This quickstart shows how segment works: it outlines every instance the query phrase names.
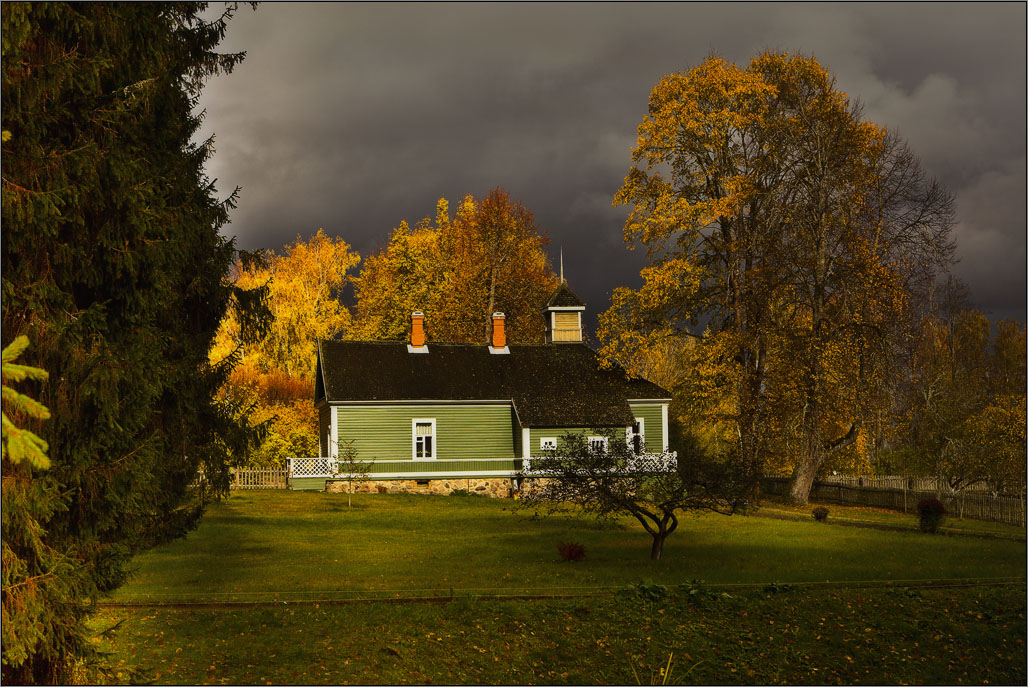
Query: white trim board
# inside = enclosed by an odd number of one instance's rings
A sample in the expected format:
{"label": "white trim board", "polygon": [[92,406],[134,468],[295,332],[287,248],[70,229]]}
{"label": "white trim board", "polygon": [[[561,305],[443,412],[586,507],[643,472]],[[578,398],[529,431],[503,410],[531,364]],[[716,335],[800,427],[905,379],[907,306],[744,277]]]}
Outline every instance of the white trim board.
{"label": "white trim board", "polygon": [[668,437],[669,429],[668,404],[662,404],[661,409],[662,435],[663,433],[663,451],[667,451],[669,447],[669,435]]}
{"label": "white trim board", "polygon": [[[479,476],[494,477],[514,477],[524,474],[519,470],[497,470],[468,471],[460,472],[455,471],[414,473],[410,472],[382,473],[370,473],[366,481],[376,481],[382,479],[427,479],[450,478],[474,478]],[[346,480],[342,477],[329,477],[328,480]]]}
{"label": "white trim board", "polygon": [[511,399],[483,399],[455,400],[433,399],[386,399],[382,400],[328,401],[332,405],[338,406],[363,405],[393,406],[426,405],[454,405],[459,406],[500,405],[509,407],[513,405]]}
{"label": "white trim board", "polygon": [[328,452],[328,457],[338,460],[338,423],[336,410],[330,407],[330,432],[331,440],[329,446],[326,447]]}

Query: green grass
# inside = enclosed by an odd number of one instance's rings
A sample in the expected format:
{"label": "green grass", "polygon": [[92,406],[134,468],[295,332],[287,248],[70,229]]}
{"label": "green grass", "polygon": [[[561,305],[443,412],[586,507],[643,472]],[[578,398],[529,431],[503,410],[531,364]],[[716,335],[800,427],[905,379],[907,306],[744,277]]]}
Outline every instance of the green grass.
{"label": "green grass", "polygon": [[[627,684],[661,682],[660,669],[672,661],[671,684],[838,684],[1025,683],[1025,543],[1008,539],[940,536],[757,517],[686,516],[658,563],[648,560],[650,538],[632,520],[603,526],[592,521],[512,511],[513,502],[472,497],[358,495],[349,510],[344,495],[250,491],[213,506],[195,533],[137,558],[138,572],[112,601],[144,603],[138,607],[105,607],[93,620],[98,631],[123,620],[113,639],[101,640],[117,669],[112,682],[233,684],[578,683]],[[901,588],[902,580],[966,580],[970,578],[1018,578],[1013,586]],[[587,560],[572,564],[559,559],[557,544],[569,539],[586,545]],[[662,585],[653,601],[623,591],[640,580]],[[592,594],[575,598],[534,600],[501,598],[515,593]],[[160,606],[174,600],[218,601],[224,605],[198,608]],[[381,598],[435,597],[436,602],[391,603]],[[338,604],[331,600],[363,597],[381,600]],[[881,525],[903,514],[877,513]],[[254,599],[277,605],[233,605]],[[846,514],[833,506],[830,520]],[[729,590],[729,599],[709,590]]]}
{"label": "green grass", "polygon": [[114,663],[122,668],[116,683],[152,679],[159,684],[660,684],[659,670],[672,658],[671,684],[1025,684],[1025,600],[1024,589],[988,588],[973,590],[796,590],[773,594],[746,592],[724,600],[702,600],[681,593],[661,602],[606,597],[555,601],[463,600],[451,603],[394,604],[379,602],[344,605],[233,609],[105,611],[99,622],[125,621],[112,648]]}
{"label": "green grass", "polygon": [[[813,507],[817,505],[825,505],[830,511],[828,522],[840,522],[860,524],[883,525],[913,530],[918,530],[918,517],[916,513],[916,504],[911,503],[909,513],[863,506],[855,506],[816,502],[806,506],[798,506],[775,501],[766,501],[761,504],[758,512],[762,513],[810,518]],[[958,534],[987,535],[1024,540],[1026,535],[1025,528],[1019,526],[950,516],[945,516],[939,532]]]}
{"label": "green grass", "polygon": [[[481,498],[359,494],[350,510],[343,494],[268,492],[241,493],[211,508],[198,530],[183,539],[138,557],[138,573],[112,597],[116,601],[211,600],[219,601],[360,596],[448,596],[452,593],[564,593],[617,587],[642,578],[670,585],[700,579],[712,584],[761,584],[772,581],[793,583],[1024,577],[1026,548],[1022,542],[966,537],[945,537],[826,525],[812,521],[793,522],[756,517],[708,515],[684,517],[678,531],[667,540],[662,561],[649,561],[650,537],[632,519],[609,525],[555,515],[533,519],[531,512],[514,512],[512,501]],[[571,565],[559,559],[556,545],[569,539],[586,545],[587,559]]]}

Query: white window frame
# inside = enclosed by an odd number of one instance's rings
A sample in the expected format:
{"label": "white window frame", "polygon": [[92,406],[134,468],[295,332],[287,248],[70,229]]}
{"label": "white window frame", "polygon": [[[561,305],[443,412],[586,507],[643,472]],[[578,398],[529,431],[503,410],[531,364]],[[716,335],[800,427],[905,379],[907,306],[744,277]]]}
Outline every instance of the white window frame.
{"label": "white window frame", "polygon": [[557,441],[556,437],[540,437],[539,442],[539,448],[541,451],[552,450],[556,450],[557,446]]}
{"label": "white window frame", "polygon": [[588,436],[586,441],[591,450],[594,442],[602,442],[604,452],[607,452],[609,449],[608,437],[604,436]]}
{"label": "white window frame", "polygon": [[[645,446],[645,418],[636,417],[635,421],[639,426],[638,436],[640,437],[640,442],[643,447]],[[635,435],[631,426],[626,428],[626,441],[630,450],[634,453],[635,452],[633,439]]]}
{"label": "white window frame", "polygon": [[[437,460],[438,452],[437,430],[435,418],[412,418],[412,460]],[[430,424],[432,432],[431,434],[432,442],[432,455],[429,457],[417,457],[417,440],[418,442],[417,428],[418,424]]]}

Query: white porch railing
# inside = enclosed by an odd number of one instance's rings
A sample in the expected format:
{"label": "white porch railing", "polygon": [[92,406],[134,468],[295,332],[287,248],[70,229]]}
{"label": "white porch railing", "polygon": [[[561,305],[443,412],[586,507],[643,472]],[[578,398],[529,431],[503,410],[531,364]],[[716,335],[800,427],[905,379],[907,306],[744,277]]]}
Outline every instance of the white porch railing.
{"label": "white porch railing", "polygon": [[[631,456],[627,461],[626,472],[639,472],[658,473],[673,472],[677,470],[677,451],[667,451],[659,453],[643,453]],[[530,470],[530,465],[533,460],[544,460],[548,456],[534,456],[523,460],[523,468],[526,472]]]}
{"label": "white porch railing", "polygon": [[334,477],[337,471],[337,462],[335,458],[331,457],[317,457],[315,458],[291,458],[287,459],[287,469],[290,478],[327,477]]}
{"label": "white porch railing", "polygon": [[[287,470],[289,478],[331,478],[339,476],[339,467],[337,459],[330,457],[287,458]],[[653,473],[672,472],[677,469],[677,451],[669,451],[658,453],[642,453],[629,458],[626,469],[631,472],[645,471]],[[518,460],[522,460],[522,472],[529,470],[531,461],[545,458],[545,456],[537,456]],[[410,470],[416,465],[424,467],[435,465],[437,461],[410,461]],[[470,460],[463,460],[464,463],[474,462]],[[489,462],[494,459],[488,459],[483,462]]]}

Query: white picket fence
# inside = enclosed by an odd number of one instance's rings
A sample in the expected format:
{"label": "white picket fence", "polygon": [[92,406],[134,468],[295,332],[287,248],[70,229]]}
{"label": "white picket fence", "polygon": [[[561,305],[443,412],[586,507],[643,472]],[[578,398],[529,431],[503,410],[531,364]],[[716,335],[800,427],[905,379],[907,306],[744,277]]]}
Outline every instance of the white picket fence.
{"label": "white picket fence", "polygon": [[232,471],[230,481],[230,490],[268,489],[286,489],[288,485],[288,470],[284,468],[270,469],[249,469],[237,468]]}
{"label": "white picket fence", "polygon": [[[230,468],[229,477],[229,490],[265,489],[288,489],[288,470],[284,468],[256,469],[245,468]],[[198,489],[206,479],[202,468],[191,486]]]}

